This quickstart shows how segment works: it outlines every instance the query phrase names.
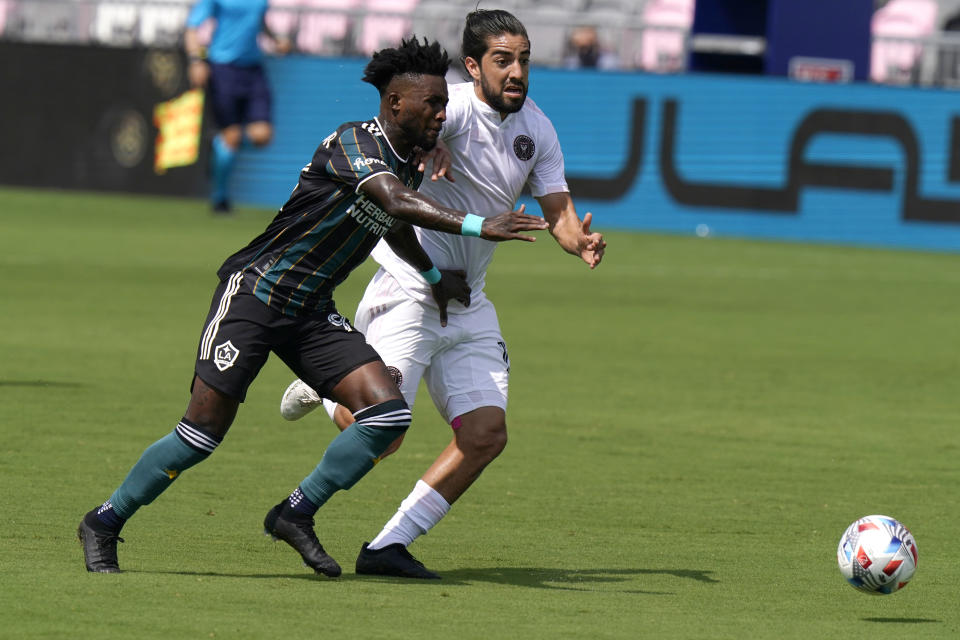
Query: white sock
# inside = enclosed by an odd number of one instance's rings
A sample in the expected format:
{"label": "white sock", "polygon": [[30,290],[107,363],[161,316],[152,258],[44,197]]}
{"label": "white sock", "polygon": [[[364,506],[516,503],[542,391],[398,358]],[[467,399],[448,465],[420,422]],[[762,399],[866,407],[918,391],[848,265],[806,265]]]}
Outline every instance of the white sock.
{"label": "white sock", "polygon": [[327,398],[322,398],[322,402],[324,407],[332,421],[334,418],[334,414],[335,410],[338,405],[337,403]]}
{"label": "white sock", "polygon": [[372,550],[379,549],[391,544],[400,543],[406,547],[419,536],[425,534],[443,518],[450,509],[450,505],[441,495],[422,480],[419,480],[413,490],[401,504],[397,512],[386,524],[382,530],[367,547]]}

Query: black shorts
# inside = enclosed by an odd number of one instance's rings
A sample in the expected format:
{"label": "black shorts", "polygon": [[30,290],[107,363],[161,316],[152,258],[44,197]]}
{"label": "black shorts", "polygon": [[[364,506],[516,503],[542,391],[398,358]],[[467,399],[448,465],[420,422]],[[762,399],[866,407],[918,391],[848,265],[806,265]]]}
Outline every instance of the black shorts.
{"label": "black shorts", "polygon": [[195,374],[213,389],[242,402],[250,384],[257,376],[272,350],[301,379],[322,395],[326,394],[350,372],[366,363],[379,360],[379,355],[366,341],[362,333],[354,329],[347,320],[331,308],[329,312],[307,317],[286,316],[270,308],[243,286],[242,273],[235,273],[217,287],[204,327],[197,355]]}

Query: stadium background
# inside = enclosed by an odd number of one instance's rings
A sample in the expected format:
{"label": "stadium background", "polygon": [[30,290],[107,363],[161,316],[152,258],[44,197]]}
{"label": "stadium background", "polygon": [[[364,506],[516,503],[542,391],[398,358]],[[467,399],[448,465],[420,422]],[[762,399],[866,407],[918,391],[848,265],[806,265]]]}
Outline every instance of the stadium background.
{"label": "stadium background", "polygon": [[[259,638],[314,632],[346,638],[716,638],[960,637],[955,509],[960,500],[957,355],[960,276],[951,223],[915,217],[949,217],[956,192],[954,81],[946,61],[954,49],[946,26],[957,4],[939,6],[926,36],[871,35],[871,77],[846,84],[797,83],[785,72],[767,73],[765,36],[702,37],[680,26],[681,46],[756,71],[735,76],[694,69],[693,59],[667,54],[646,62],[626,36],[637,30],[639,2],[606,15],[594,1],[510,4],[531,25],[537,53],[532,88],[562,129],[575,190],[602,213],[610,248],[601,268],[589,271],[548,240],[502,245],[487,278],[511,352],[510,446],[469,494],[413,552],[444,577],[432,586],[345,575],[336,581],[319,581],[284,548],[259,535],[264,510],[310,469],[333,432],[325,420],[284,423],[276,403],[291,374],[276,358],[267,362],[224,446],[124,529],[123,576],[88,575],[74,533],[80,514],[109,493],[144,446],[174,425],[185,400],[198,334],[222,258],[260,232],[279,202],[237,207],[233,216],[211,216],[203,196],[203,163],[154,173],[152,107],[183,89],[178,40],[183,3],[2,1],[0,236],[3,311],[0,315],[0,540],[0,638]],[[300,55],[270,62],[277,81],[301,66],[311,74],[303,99],[284,105],[284,119],[316,127],[251,156],[239,185],[286,196],[296,171],[343,106],[316,71],[352,77],[364,57],[357,30],[327,41],[302,24],[338,26],[333,14],[359,19],[371,2],[339,0],[334,10],[315,0],[293,5]],[[336,557],[349,562],[450,437],[424,392],[404,448],[324,511],[322,540]],[[892,514],[912,528],[920,549],[920,568],[911,586],[891,597],[869,598],[846,585],[836,567],[837,539],[851,520],[870,513]],[[607,73],[563,69],[563,40],[572,25],[605,15],[620,25],[603,31],[625,68]],[[466,4],[422,1],[412,16],[419,32],[425,13],[453,39]],[[721,237],[762,233],[829,231],[843,246]],[[375,265],[366,263],[336,291],[340,310],[353,310]],[[794,66],[802,77],[838,80],[851,69],[832,60]],[[847,242],[905,243],[911,234],[948,252],[851,248]],[[655,233],[612,230],[619,217],[635,216]],[[611,153],[598,155],[582,135],[604,136]],[[621,127],[642,120],[642,139]],[[540,90],[565,84],[552,103]],[[664,129],[677,143],[662,154]],[[655,220],[678,226],[660,234]]]}
{"label": "stadium background", "polygon": [[[953,89],[957,43],[946,29],[960,4],[951,0],[855,0],[838,6],[828,0],[751,2],[732,0],[572,0],[556,3],[507,1],[530,27],[535,66],[530,94],[552,117],[563,144],[574,195],[604,228],[960,250],[960,118]],[[0,184],[203,196],[206,145],[195,165],[155,173],[153,107],[186,89],[179,39],[189,2],[89,2],[85,0],[0,1],[0,55],[19,64],[5,65],[0,80],[4,111],[0,134],[18,154],[5,154],[0,165]],[[276,98],[276,140],[266,151],[242,150],[234,182],[238,203],[271,209],[283,203],[300,167],[333,125],[374,112],[376,94],[357,80],[368,53],[411,31],[438,37],[452,51],[468,3],[276,0],[268,18],[273,28],[295,38],[298,54],[267,60]],[[603,42],[620,61],[616,72],[566,68],[564,43],[572,28],[585,24],[597,25]]]}

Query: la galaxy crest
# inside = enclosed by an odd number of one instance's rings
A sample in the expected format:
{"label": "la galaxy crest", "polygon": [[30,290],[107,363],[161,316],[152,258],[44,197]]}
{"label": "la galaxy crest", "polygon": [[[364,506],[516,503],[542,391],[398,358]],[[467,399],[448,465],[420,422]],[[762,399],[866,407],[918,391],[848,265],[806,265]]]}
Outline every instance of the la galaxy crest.
{"label": "la galaxy crest", "polygon": [[215,347],[213,361],[220,372],[224,371],[234,365],[240,352],[232,343],[229,339],[228,341]]}

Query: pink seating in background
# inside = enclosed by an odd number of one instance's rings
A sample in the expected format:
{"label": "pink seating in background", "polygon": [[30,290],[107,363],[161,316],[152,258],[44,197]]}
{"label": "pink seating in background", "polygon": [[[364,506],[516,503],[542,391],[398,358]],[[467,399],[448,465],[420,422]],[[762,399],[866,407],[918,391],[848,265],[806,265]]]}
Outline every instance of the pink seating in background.
{"label": "pink seating in background", "polygon": [[7,0],[0,0],[0,34],[2,34],[4,30],[5,26],[8,9],[12,3]]}
{"label": "pink seating in background", "polygon": [[[686,53],[685,42],[686,32],[690,29],[693,19],[695,0],[648,0],[642,11],[643,21],[648,28],[643,30],[639,63],[642,69],[654,72],[678,72],[684,70]],[[667,27],[667,29],[659,29],[655,27]]]}
{"label": "pink seating in background", "polygon": [[[358,48],[362,54],[369,55],[386,46],[395,46],[402,39],[411,35],[412,22],[410,18],[393,15],[377,15],[378,11],[387,13],[411,15],[419,0],[365,0],[364,5],[369,13],[364,19],[357,43]],[[417,34],[422,36],[427,34]]]}
{"label": "pink seating in background", "polygon": [[[306,53],[321,54],[344,54],[344,46],[351,33],[353,16],[342,12],[360,8],[363,0],[301,0],[304,11],[301,16],[296,45],[299,50]],[[316,11],[326,9],[327,11]]]}
{"label": "pink seating in background", "polygon": [[[885,37],[924,38],[935,32],[938,7],[935,0],[891,0],[888,4],[874,13],[871,28],[873,37]],[[914,76],[914,70],[924,50],[921,45],[909,42],[885,41],[881,39],[872,43],[870,78],[876,82],[903,84],[911,82]]]}
{"label": "pink seating in background", "polygon": [[[270,0],[269,4],[269,8],[265,17],[265,22],[272,33],[278,36],[291,37],[296,31],[299,17],[297,9],[303,5],[302,0]],[[268,51],[270,50],[270,45],[267,38],[261,41],[261,47]]]}

